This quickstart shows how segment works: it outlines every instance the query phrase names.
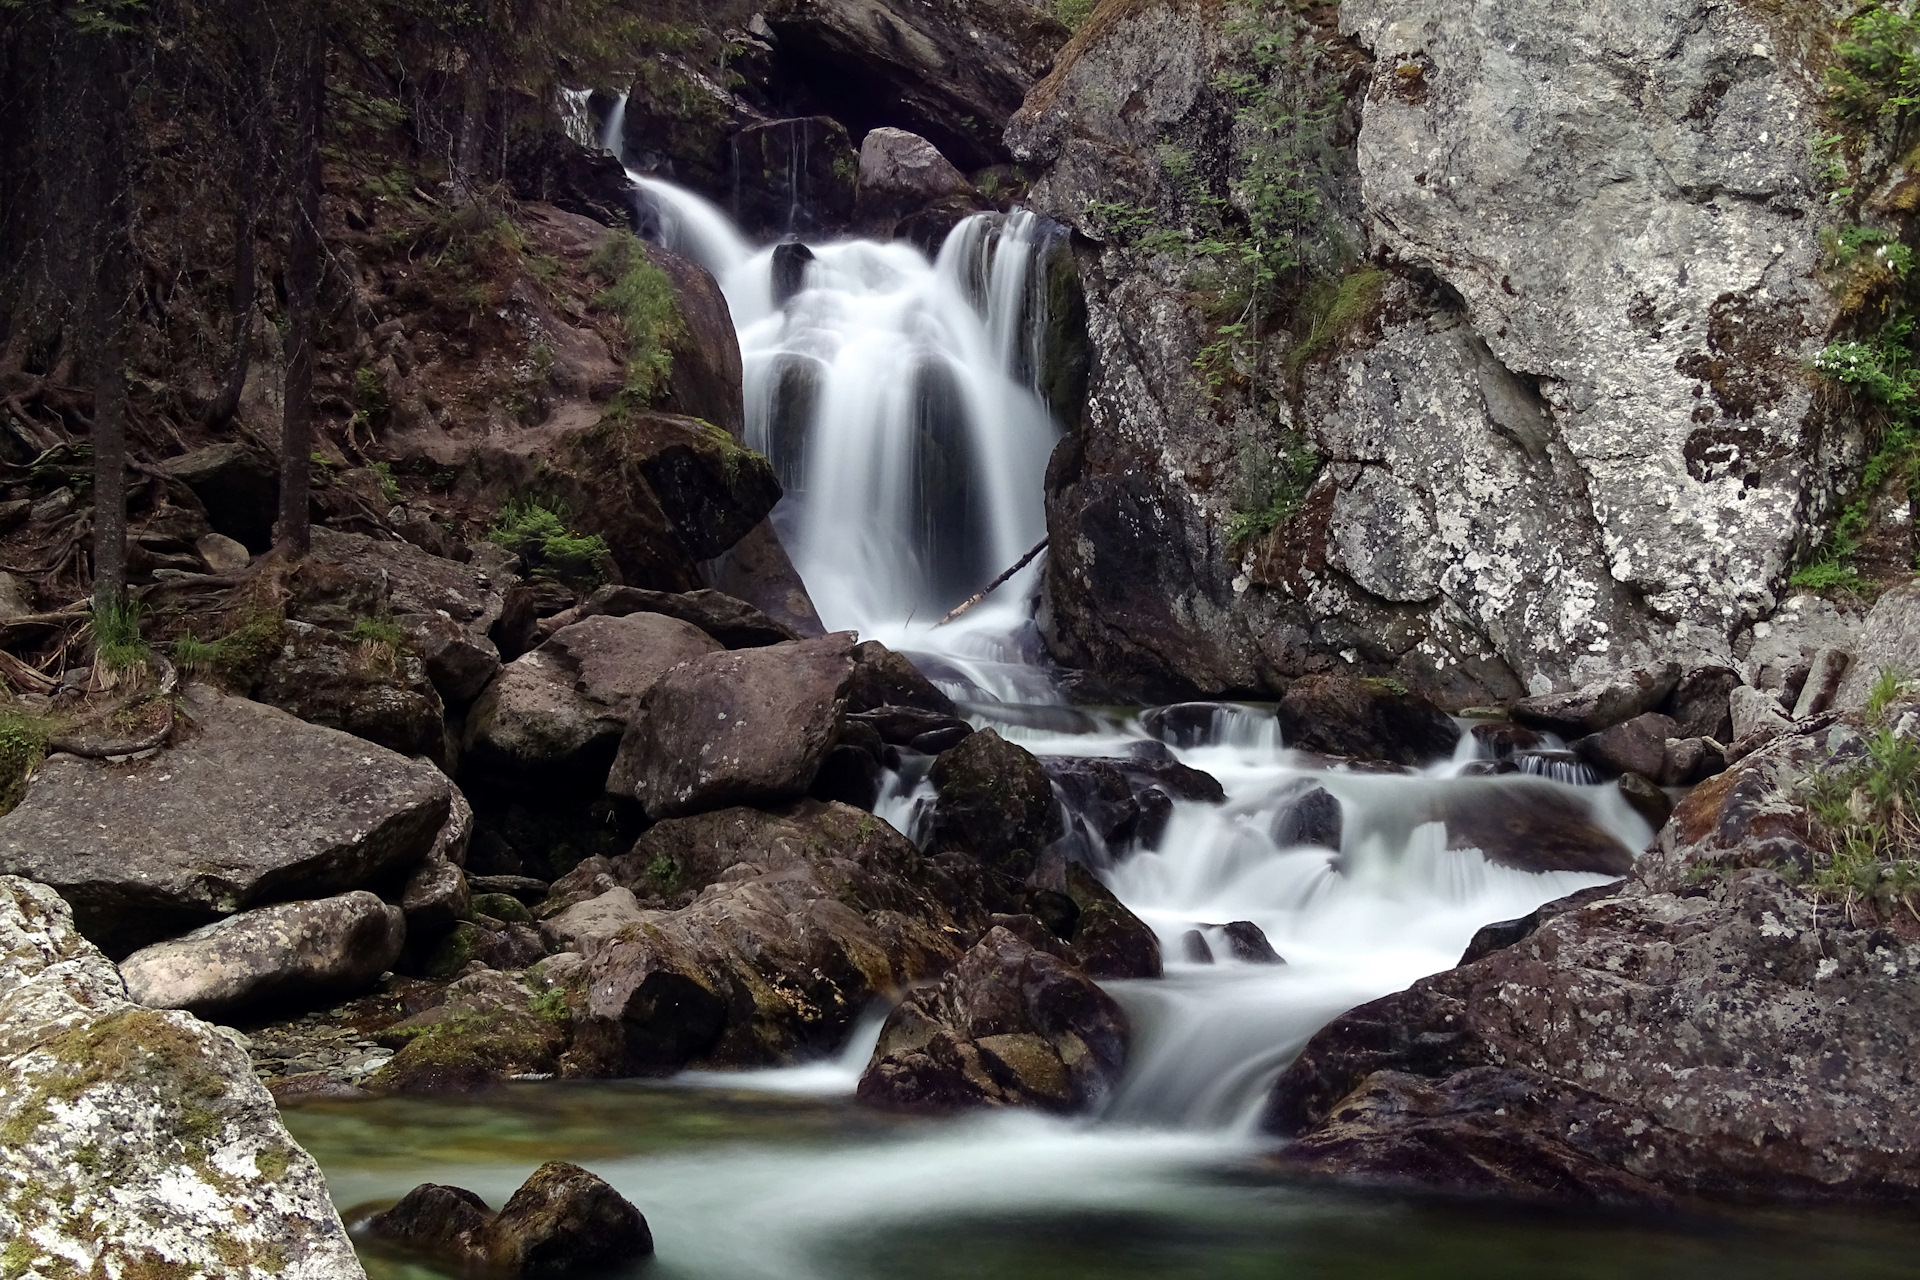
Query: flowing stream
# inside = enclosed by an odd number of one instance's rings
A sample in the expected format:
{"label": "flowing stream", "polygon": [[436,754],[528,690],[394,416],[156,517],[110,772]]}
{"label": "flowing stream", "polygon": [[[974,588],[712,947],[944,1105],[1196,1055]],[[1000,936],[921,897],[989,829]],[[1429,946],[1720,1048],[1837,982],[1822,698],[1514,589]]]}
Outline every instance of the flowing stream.
{"label": "flowing stream", "polygon": [[[1501,869],[1473,849],[1450,849],[1436,807],[1497,788],[1553,788],[1635,850],[1651,833],[1614,790],[1567,777],[1468,777],[1472,737],[1457,756],[1406,774],[1349,771],[1288,751],[1266,709],[1225,709],[1169,745],[1178,758],[1223,783],[1225,806],[1181,803],[1153,849],[1097,849],[1108,885],[1160,935],[1166,978],[1108,984],[1134,1028],[1126,1077],[1098,1115],[1074,1120],[1010,1113],[925,1122],[863,1113],[849,1101],[885,1013],[875,1009],[836,1059],[763,1072],[690,1074],[670,1083],[525,1086],[490,1102],[319,1103],[290,1112],[289,1123],[319,1157],[343,1206],[398,1195],[422,1179],[462,1184],[499,1203],[540,1159],[578,1158],[610,1180],[647,1212],[660,1248],[653,1275],[719,1280],[966,1276],[1510,1275],[1681,1276],[1724,1262],[1753,1275],[1873,1275],[1912,1246],[1857,1232],[1756,1219],[1711,1230],[1544,1223],[1275,1185],[1261,1173],[1257,1115],[1270,1084],[1314,1030],[1343,1010],[1451,966],[1479,925],[1517,916],[1602,877]],[[1041,755],[1123,756],[1152,736],[1139,710],[1070,707],[1049,676],[1031,617],[1038,561],[951,626],[935,623],[1029,548],[1044,534],[1040,477],[1058,433],[1034,387],[1044,360],[1044,255],[1059,251],[1058,230],[1026,213],[975,216],[955,229],[932,262],[911,246],[852,241],[818,246],[776,299],[776,248],[749,246],[714,206],[636,173],[637,192],[665,244],[711,269],[731,304],[744,360],[748,443],[774,460],[788,493],[774,517],[823,619],[907,652],[981,723]],[[1278,821],[1310,785],[1326,789],[1343,812],[1340,854],[1276,840]],[[894,780],[877,811],[913,836],[928,803],[928,785],[907,774]],[[1218,925],[1254,921],[1287,963],[1245,964],[1226,955]],[[1219,958],[1208,965],[1185,959],[1184,936],[1198,927]],[[386,1276],[409,1268],[372,1259]]]}

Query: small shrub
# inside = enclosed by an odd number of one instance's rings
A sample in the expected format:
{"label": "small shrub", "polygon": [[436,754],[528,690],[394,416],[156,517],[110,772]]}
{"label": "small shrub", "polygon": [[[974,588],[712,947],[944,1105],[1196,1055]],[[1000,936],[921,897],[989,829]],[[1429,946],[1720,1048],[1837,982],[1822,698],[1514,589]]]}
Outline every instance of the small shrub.
{"label": "small shrub", "polygon": [[384,497],[391,504],[397,504],[402,501],[403,495],[394,476],[391,464],[385,461],[375,461],[370,464],[380,485]]}
{"label": "small shrub", "polygon": [[546,503],[530,496],[507,503],[487,539],[521,556],[532,575],[552,578],[583,588],[599,584],[606,578],[600,564],[610,551],[601,535],[577,535],[565,525],[569,514],[562,503]]}
{"label": "small shrub", "polygon": [[141,608],[137,601],[124,599],[115,604],[95,608],[91,622],[93,643],[96,660],[110,672],[131,671],[144,665],[150,655],[150,650],[141,636]]}
{"label": "small shrub", "polygon": [[9,812],[20,802],[31,774],[45,756],[49,733],[46,721],[11,708],[0,709],[0,815]]}
{"label": "small shrub", "polygon": [[595,307],[618,318],[628,340],[626,389],[643,403],[650,403],[665,386],[672,370],[672,345],[684,336],[684,324],[670,278],[649,260],[640,241],[628,231],[614,230],[588,260],[588,270],[608,283],[594,301]]}
{"label": "small shrub", "polygon": [[1813,845],[1821,856],[1805,884],[1812,893],[1840,901],[1850,914],[1858,905],[1884,909],[1900,906],[1920,919],[1913,900],[1920,889],[1920,741],[1899,735],[1886,723],[1887,713],[1905,689],[1900,673],[1883,669],[1873,687],[1868,703],[1869,733],[1866,759],[1846,769],[1815,774],[1805,785]]}
{"label": "small shrub", "polygon": [[1243,446],[1240,457],[1240,478],[1234,494],[1234,513],[1229,524],[1229,544],[1236,548],[1264,536],[1296,515],[1319,472],[1322,461],[1301,436],[1289,435],[1277,453],[1269,453],[1250,442]]}

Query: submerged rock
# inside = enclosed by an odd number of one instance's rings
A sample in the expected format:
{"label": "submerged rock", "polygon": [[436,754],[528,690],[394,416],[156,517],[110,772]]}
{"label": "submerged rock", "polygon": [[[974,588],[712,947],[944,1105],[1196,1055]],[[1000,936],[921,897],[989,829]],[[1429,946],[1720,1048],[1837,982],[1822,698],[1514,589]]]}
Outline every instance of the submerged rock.
{"label": "submerged rock", "polygon": [[1034,870],[1040,851],[1063,834],[1064,830],[1049,778],[1037,759],[1024,749],[1007,741],[992,729],[978,731],[936,758],[930,776],[939,794],[932,823],[936,846],[964,850],[994,871],[1022,880]]}
{"label": "submerged rock", "polygon": [[1435,801],[1433,816],[1445,824],[1451,848],[1477,848],[1494,864],[1526,871],[1573,871],[1623,876],[1633,869],[1635,853],[1600,825],[1580,793],[1545,782],[1498,781],[1462,782],[1447,788]]}
{"label": "submerged rock", "polygon": [[1291,682],[1276,709],[1287,746],[1339,756],[1416,766],[1450,755],[1461,734],[1453,720],[1430,701],[1385,681],[1342,675],[1316,675]]}
{"label": "submerged rock", "polygon": [[1062,955],[1031,945],[1041,932],[1036,923],[1026,939],[996,924],[935,987],[913,992],[889,1017],[872,1060],[859,1082],[858,1097],[864,1104],[902,1110],[941,1111],[976,1106],[1033,1106],[1061,1112],[1085,1111],[1112,1090],[1124,1065],[1129,1033],[1125,1012]]}
{"label": "submerged rock", "polygon": [[437,769],[336,730],[308,724],[275,709],[189,684],[184,709],[198,731],[148,759],[119,764],[56,754],[43,765],[19,807],[0,820],[0,870],[37,879],[68,895],[81,931],[114,955],[246,908],[278,901],[334,895],[409,870],[428,853],[451,810],[451,786]]}
{"label": "submerged rock", "polygon": [[183,1009],[209,1018],[272,1005],[297,1005],[360,992],[397,961],[407,936],[403,910],[386,904],[370,892],[359,890],[338,897],[260,908],[235,915],[175,939],[149,946],[127,957],[120,965],[131,1000],[149,1008]]}
{"label": "submerged rock", "polygon": [[51,889],[9,876],[0,878],[0,1150],[0,1229],[11,1275],[150,1275],[157,1261],[182,1273],[250,1280],[307,1276],[356,1280],[363,1274],[315,1162],[288,1136],[269,1091],[256,1080],[247,1055],[230,1036],[183,1012],[142,1009],[128,1002],[118,970],[76,931],[68,908]]}
{"label": "submerged rock", "polygon": [[464,1270],[478,1270],[505,1277],[544,1280],[603,1273],[644,1262],[655,1248],[648,1225],[642,1213],[601,1178],[575,1165],[554,1160],[539,1167],[495,1215],[476,1194],[457,1187],[422,1183],[389,1210],[371,1216],[360,1230],[365,1237]]}

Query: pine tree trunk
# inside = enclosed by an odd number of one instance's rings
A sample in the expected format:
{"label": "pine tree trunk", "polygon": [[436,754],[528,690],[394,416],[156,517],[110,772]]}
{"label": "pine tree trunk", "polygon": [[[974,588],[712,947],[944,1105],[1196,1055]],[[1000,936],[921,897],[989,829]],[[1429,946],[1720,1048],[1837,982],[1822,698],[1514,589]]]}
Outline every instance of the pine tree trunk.
{"label": "pine tree trunk", "polygon": [[102,57],[95,91],[98,128],[95,264],[89,329],[94,340],[95,390],[93,433],[93,600],[96,611],[116,610],[124,603],[126,591],[126,394],[125,367],[129,314],[131,193],[129,189],[127,60],[122,38],[108,37],[102,41]]}
{"label": "pine tree trunk", "polygon": [[297,105],[298,151],[294,176],[294,222],[288,269],[289,317],[277,549],[288,556],[303,556],[310,550],[309,483],[312,446],[313,371],[322,247],[320,233],[322,178],[320,140],[325,90],[325,44],[319,32],[314,33]]}

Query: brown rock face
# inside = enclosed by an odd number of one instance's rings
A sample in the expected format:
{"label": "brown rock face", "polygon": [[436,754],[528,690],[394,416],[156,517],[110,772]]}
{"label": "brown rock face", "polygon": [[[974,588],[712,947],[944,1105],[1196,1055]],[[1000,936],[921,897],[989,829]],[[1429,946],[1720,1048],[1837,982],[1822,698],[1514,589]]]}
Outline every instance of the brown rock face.
{"label": "brown rock face", "polygon": [[653,1239],[643,1214],[605,1181],[576,1165],[555,1161],[539,1167],[495,1215],[476,1194],[457,1187],[422,1183],[392,1208],[369,1219],[364,1230],[368,1238],[457,1267],[527,1280],[556,1280],[560,1277],[607,1272],[644,1261],[653,1254]]}
{"label": "brown rock face", "polygon": [[1429,700],[1394,688],[1386,682],[1341,675],[1306,676],[1289,685],[1277,708],[1283,738],[1290,747],[1347,757],[1418,766],[1449,755],[1461,735],[1453,721]]}
{"label": "brown rock face", "polygon": [[818,639],[708,655],[684,663],[663,676],[640,701],[623,738],[608,783],[609,791],[638,799],[650,815],[665,818],[743,803],[777,803],[805,795],[839,732],[848,687],[853,675],[853,633],[836,633]]}
{"label": "brown rock face", "polygon": [[977,1106],[1024,1105],[1065,1112],[1085,1110],[1110,1090],[1123,1068],[1129,1032],[1125,1013],[1047,938],[1037,922],[1019,916],[1025,937],[996,924],[936,987],[911,994],[890,1016],[857,1093],[862,1103],[894,1109],[940,1111]]}

